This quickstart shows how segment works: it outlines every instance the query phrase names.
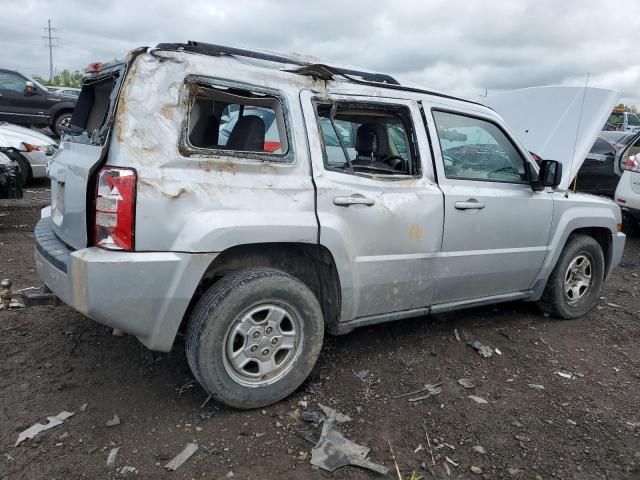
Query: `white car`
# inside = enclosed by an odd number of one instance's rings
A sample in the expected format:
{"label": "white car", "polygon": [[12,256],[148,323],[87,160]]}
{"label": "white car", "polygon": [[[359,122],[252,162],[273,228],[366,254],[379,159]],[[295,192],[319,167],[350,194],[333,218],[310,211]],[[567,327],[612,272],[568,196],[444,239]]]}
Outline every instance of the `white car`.
{"label": "white car", "polygon": [[620,205],[623,215],[623,220],[625,228],[629,233],[638,233],[640,230],[639,221],[640,223],[640,135],[635,140],[627,146],[621,157],[620,165],[624,170],[615,193],[615,200]]}
{"label": "white car", "polygon": [[0,151],[11,157],[20,165],[22,185],[32,178],[42,178],[46,177],[46,168],[48,161],[57,149],[57,143],[49,137],[37,131],[5,122],[0,122]]}

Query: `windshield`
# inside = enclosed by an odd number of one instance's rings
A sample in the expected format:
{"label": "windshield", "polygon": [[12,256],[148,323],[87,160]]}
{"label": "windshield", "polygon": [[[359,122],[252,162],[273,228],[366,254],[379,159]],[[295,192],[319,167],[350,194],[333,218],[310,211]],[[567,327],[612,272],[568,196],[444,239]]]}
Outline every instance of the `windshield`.
{"label": "windshield", "polygon": [[628,115],[628,125],[633,126],[640,126],[640,120],[637,115],[630,113]]}

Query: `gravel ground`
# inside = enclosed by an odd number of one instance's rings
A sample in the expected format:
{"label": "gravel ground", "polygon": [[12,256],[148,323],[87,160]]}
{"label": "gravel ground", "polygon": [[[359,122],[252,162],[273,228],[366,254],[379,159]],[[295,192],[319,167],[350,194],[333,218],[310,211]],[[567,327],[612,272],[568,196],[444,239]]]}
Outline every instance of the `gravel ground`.
{"label": "gravel ground", "polygon": [[[531,304],[513,303],[361,329],[343,337],[328,337],[318,363],[307,383],[289,398],[264,410],[235,411],[210,402],[187,368],[182,338],[170,354],[150,353],[133,338],[113,336],[111,331],[64,306],[0,312],[0,479],[140,478],[145,479],[257,478],[380,478],[366,470],[347,466],[330,474],[309,465],[311,445],[294,434],[302,410],[317,410],[319,402],[351,416],[353,421],[338,426],[347,438],[371,448],[369,458],[390,468],[387,478],[397,478],[389,445],[393,450],[404,479],[414,471],[425,479],[470,478],[640,479],[640,278],[640,240],[628,239],[624,261],[607,282],[597,307],[582,319],[565,322],[543,317]],[[16,289],[39,285],[33,261],[33,227],[49,195],[46,183],[29,187],[22,201],[0,201],[0,277],[12,277]],[[62,424],[14,447],[19,432],[65,410],[75,414]],[[441,381],[441,394],[415,403],[395,396]],[[200,449],[174,473],[163,467],[190,442],[198,443]],[[502,353],[483,358],[467,344],[476,339]],[[114,469],[105,465],[111,449],[119,447]],[[475,385],[467,390],[457,380],[468,378]],[[476,403],[469,395],[481,396],[487,404]],[[117,414],[120,424],[106,426]],[[564,378],[555,372],[572,373],[574,378]]]}

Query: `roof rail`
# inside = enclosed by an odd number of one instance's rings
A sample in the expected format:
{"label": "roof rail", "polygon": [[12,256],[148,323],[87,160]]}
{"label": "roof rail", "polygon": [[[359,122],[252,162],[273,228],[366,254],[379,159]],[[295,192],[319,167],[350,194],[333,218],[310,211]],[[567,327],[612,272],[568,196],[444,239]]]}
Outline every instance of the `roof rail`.
{"label": "roof rail", "polygon": [[250,58],[298,66],[299,68],[286,71],[302,75],[307,75],[326,80],[331,80],[336,75],[340,76],[351,82],[359,84],[425,94],[481,105],[477,102],[429,90],[401,85],[394,77],[386,74],[334,67],[329,65],[313,63],[289,56],[258,51],[225,46],[195,41],[189,41],[185,43],[160,43],[155,48],[161,50],[177,50],[213,56],[221,56],[226,55]]}

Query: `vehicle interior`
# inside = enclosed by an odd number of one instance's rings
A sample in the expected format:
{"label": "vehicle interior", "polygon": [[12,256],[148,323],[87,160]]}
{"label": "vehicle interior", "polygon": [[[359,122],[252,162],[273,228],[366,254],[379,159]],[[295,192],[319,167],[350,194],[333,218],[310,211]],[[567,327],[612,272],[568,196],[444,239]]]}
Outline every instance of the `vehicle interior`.
{"label": "vehicle interior", "polygon": [[417,169],[413,163],[407,125],[404,115],[394,109],[376,108],[366,108],[324,104],[316,106],[324,144],[327,167],[352,169],[354,172],[376,174],[399,175],[413,175]]}
{"label": "vehicle interior", "polygon": [[192,100],[188,125],[188,141],[190,146],[198,148],[254,152],[260,152],[268,154],[285,154],[288,148],[281,103],[278,98],[244,90],[199,86]]}

